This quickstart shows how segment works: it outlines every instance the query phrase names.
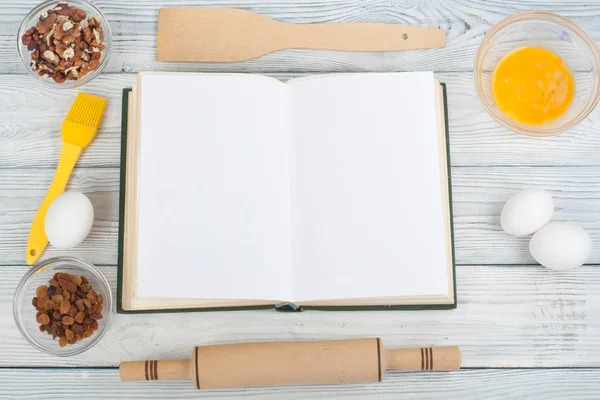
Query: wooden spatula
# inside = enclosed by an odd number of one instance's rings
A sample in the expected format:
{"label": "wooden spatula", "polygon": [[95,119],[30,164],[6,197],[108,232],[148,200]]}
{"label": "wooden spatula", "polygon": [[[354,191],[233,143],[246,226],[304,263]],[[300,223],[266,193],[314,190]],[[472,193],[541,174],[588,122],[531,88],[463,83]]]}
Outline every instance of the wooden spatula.
{"label": "wooden spatula", "polygon": [[255,58],[280,49],[319,49],[349,51],[394,51],[443,47],[445,43],[445,30],[410,26],[396,24],[368,23],[290,24],[276,21],[249,11],[239,9],[161,8],[159,14],[157,49],[157,60],[176,62],[235,62]]}

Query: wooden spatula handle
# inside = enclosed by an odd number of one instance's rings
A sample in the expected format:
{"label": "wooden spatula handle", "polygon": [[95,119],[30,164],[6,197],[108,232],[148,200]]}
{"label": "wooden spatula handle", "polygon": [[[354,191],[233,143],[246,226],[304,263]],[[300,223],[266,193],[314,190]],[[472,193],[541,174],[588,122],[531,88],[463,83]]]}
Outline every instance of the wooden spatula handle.
{"label": "wooden spatula handle", "polygon": [[394,51],[443,47],[445,43],[445,31],[438,29],[393,24],[377,23],[329,23],[325,24],[281,24],[281,33],[280,39],[282,48],[300,48],[323,49],[345,51]]}

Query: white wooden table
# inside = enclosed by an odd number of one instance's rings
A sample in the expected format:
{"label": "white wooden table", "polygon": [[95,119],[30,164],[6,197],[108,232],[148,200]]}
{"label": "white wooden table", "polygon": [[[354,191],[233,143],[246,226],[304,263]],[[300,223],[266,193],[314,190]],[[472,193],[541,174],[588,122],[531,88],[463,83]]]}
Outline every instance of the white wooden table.
{"label": "white wooden table", "polygon": [[[132,84],[138,71],[155,70],[253,72],[285,78],[316,72],[433,70],[448,86],[457,270],[458,309],[450,311],[323,312],[283,313],[268,311],[189,313],[158,315],[115,315],[110,330],[98,346],[79,356],[64,359],[45,355],[31,348],[18,332],[12,317],[12,295],[27,266],[23,260],[29,226],[52,178],[61,142],[59,128],[75,96],[76,90],[53,91],[38,85],[19,60],[15,43],[18,26],[23,16],[37,3],[33,0],[0,0],[0,398],[194,398],[246,397],[259,399],[378,398],[477,399],[481,398],[600,399],[600,270],[600,246],[595,246],[590,264],[571,272],[555,273],[534,264],[527,251],[527,242],[501,233],[498,214],[509,195],[525,185],[539,185],[555,195],[556,219],[580,222],[598,244],[600,240],[600,109],[571,131],[555,138],[533,139],[508,132],[487,116],[476,97],[471,70],[476,50],[486,31],[502,18],[526,9],[544,9],[561,13],[582,25],[596,40],[600,40],[600,3],[594,0],[566,1],[374,0],[299,0],[232,0],[225,2],[206,0],[102,0],[94,1],[110,19],[115,47],[107,69],[82,90],[110,99],[101,131],[92,146],[84,152],[68,187],[88,194],[96,209],[96,220],[89,238],[73,252],[47,250],[43,257],[62,255],[78,256],[101,267],[115,289],[116,279],[121,91]],[[187,357],[193,345],[243,341],[350,338],[380,335],[387,347],[461,345],[464,369],[455,373],[387,373],[383,383],[370,385],[300,387],[196,392],[190,382],[120,383],[117,368],[121,360]],[[446,29],[448,45],[443,49],[381,54],[367,54],[296,50],[279,52],[256,60],[232,65],[165,64],[154,61],[158,7],[184,5],[242,7],[293,23],[364,21],[413,24]]]}

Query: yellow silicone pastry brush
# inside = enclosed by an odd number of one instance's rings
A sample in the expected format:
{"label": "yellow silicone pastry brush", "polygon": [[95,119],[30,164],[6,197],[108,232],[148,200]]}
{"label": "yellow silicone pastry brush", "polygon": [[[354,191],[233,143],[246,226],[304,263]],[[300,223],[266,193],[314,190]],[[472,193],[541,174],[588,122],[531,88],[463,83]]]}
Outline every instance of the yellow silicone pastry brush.
{"label": "yellow silicone pastry brush", "polygon": [[47,210],[56,197],[63,193],[72,171],[84,149],[88,147],[96,137],[98,127],[106,105],[106,99],[79,92],[67,116],[62,125],[62,138],[63,142],[55,175],[50,187],[33,220],[28,239],[26,255],[26,262],[30,265],[36,262],[48,244],[48,240],[45,231],[45,219]]}

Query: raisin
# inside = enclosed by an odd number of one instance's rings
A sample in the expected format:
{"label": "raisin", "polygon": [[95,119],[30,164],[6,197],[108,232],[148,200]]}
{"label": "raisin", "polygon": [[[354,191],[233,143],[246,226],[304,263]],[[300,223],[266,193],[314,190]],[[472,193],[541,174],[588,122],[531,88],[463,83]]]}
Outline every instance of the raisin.
{"label": "raisin", "polygon": [[48,315],[46,314],[40,314],[36,319],[36,320],[39,324],[46,325],[50,322],[50,319]]}
{"label": "raisin", "polygon": [[68,278],[70,278],[71,282],[78,286],[80,286],[82,283],[81,277],[73,275],[72,275]]}
{"label": "raisin", "polygon": [[63,301],[61,305],[60,306],[60,313],[64,314],[68,314],[70,310],[71,306],[70,302],[68,301]]}
{"label": "raisin", "polygon": [[72,329],[75,334],[82,335],[84,331],[84,330],[83,326],[78,324],[74,324],[72,327]]}
{"label": "raisin", "polygon": [[36,295],[38,298],[42,298],[47,296],[48,294],[48,287],[46,286],[39,286],[36,291]]}
{"label": "raisin", "polygon": [[97,303],[97,299],[96,295],[91,295],[93,294],[89,293],[86,296],[86,298],[90,300],[92,304],[96,304]]}
{"label": "raisin", "polygon": [[[104,301],[104,297],[96,293],[86,277],[58,272],[49,281],[50,286],[39,286],[36,291],[36,296],[32,298],[32,304],[37,310],[36,319],[40,332],[46,332],[54,338],[58,337],[60,345],[64,347],[68,344],[73,344],[82,339],[92,336],[94,331],[99,329],[98,320],[104,318],[102,314]],[[40,43],[35,44],[40,46],[44,38],[40,38]],[[58,71],[53,67],[54,75]]]}
{"label": "raisin", "polygon": [[60,305],[63,301],[63,297],[64,296],[55,294],[51,298],[53,302]]}
{"label": "raisin", "polygon": [[57,336],[58,328],[55,324],[53,325],[51,325],[50,335],[51,333],[53,338],[54,340],[58,335]]}
{"label": "raisin", "polygon": [[46,304],[46,300],[45,300],[42,298],[38,298],[38,308],[44,309],[44,307]]}
{"label": "raisin", "polygon": [[55,303],[51,300],[46,300],[44,308],[47,310],[52,310],[54,307]]}
{"label": "raisin", "polygon": [[59,283],[61,288],[71,293],[74,293],[78,291],[77,286],[73,283],[70,281],[66,279],[59,279]]}
{"label": "raisin", "polygon": [[80,324],[82,324],[84,321],[85,317],[85,313],[80,311],[81,312],[78,312],[74,319],[74,320]]}

